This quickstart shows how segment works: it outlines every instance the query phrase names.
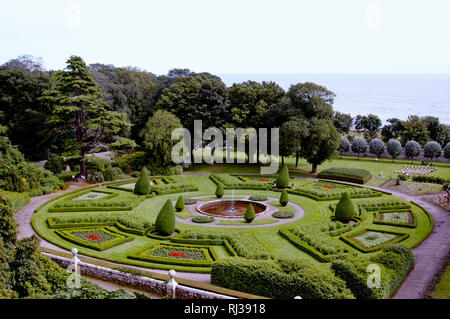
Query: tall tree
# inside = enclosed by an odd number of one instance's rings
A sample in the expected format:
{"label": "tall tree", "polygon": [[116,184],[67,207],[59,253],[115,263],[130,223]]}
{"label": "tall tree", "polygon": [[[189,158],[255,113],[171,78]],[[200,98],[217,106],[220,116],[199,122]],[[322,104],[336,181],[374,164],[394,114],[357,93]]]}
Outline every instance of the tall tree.
{"label": "tall tree", "polygon": [[397,118],[392,118],[386,121],[390,124],[386,124],[381,130],[381,134],[382,138],[385,143],[389,141],[389,140],[393,138],[396,139],[400,138],[401,133],[404,129],[403,125],[403,121]]}
{"label": "tall tree", "polygon": [[419,144],[424,145],[429,139],[429,134],[427,124],[423,121],[416,115],[412,115],[408,117],[408,120],[403,122],[403,130],[401,136],[401,141],[404,146],[408,141],[413,140],[417,141]]}
{"label": "tall tree", "polygon": [[333,110],[332,106],[334,102],[335,94],[325,87],[309,82],[299,83],[290,87],[287,94],[291,101],[291,104],[296,114],[304,117],[308,119],[315,117],[321,119],[332,119],[333,115]]}
{"label": "tall tree", "polygon": [[284,166],[284,157],[290,155],[295,154],[296,158],[296,167],[298,167],[299,161],[302,145],[302,141],[304,137],[309,133],[307,129],[308,123],[303,119],[297,119],[293,118],[295,119],[286,122],[281,126],[280,131],[280,141],[279,148],[280,156],[282,156],[282,163]]}
{"label": "tall tree", "polygon": [[79,56],[71,56],[67,61],[67,66],[65,70],[56,72],[55,77],[55,82],[51,89],[45,91],[41,99],[51,108],[51,114],[47,121],[50,134],[58,134],[64,137],[67,143],[67,150],[75,153],[80,156],[80,173],[86,177],[86,170],[85,155],[92,150],[101,145],[107,145],[116,141],[118,137],[118,133],[129,131],[131,125],[126,119],[125,114],[108,110],[108,104],[103,100],[101,91],[84,61]]}
{"label": "tall tree", "polygon": [[333,118],[333,122],[335,126],[339,133],[344,134],[342,133],[347,133],[351,130],[350,129],[353,124],[353,120],[352,115],[339,112],[335,112]]}
{"label": "tall tree", "polygon": [[365,138],[369,143],[374,139],[378,137],[382,123],[379,117],[373,114],[366,115],[368,116],[357,115],[355,119],[355,127],[358,132],[362,132]]}
{"label": "tall tree", "polygon": [[302,140],[302,149],[301,153],[308,163],[312,164],[312,169],[311,173],[317,173],[317,166],[329,159],[334,155],[340,143],[340,134],[338,133],[331,120],[312,118],[308,124],[308,133]]}

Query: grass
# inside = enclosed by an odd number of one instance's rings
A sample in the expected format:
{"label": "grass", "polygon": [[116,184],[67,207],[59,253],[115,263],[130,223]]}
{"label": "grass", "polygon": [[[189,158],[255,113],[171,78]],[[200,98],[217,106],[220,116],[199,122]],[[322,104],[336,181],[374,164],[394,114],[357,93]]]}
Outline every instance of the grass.
{"label": "grass", "polygon": [[252,223],[247,223],[246,221],[240,220],[221,220],[221,221],[216,224],[218,225],[240,225],[238,226],[260,225],[269,224],[278,222],[278,221],[273,219],[267,218],[262,218],[260,219],[256,219],[251,222]]}
{"label": "grass", "polygon": [[450,267],[447,265],[446,269],[440,280],[440,281],[437,285],[433,294],[433,299],[450,299]]}
{"label": "grass", "polygon": [[[160,264],[128,259],[128,255],[137,253],[162,241],[143,236],[133,235],[133,241],[102,251],[97,251],[81,246],[67,242],[56,234],[53,230],[48,228],[47,217],[68,216],[95,216],[98,212],[49,213],[48,209],[54,202],[42,205],[40,211],[32,216],[32,223],[37,233],[47,240],[66,249],[78,248],[81,254],[109,261],[143,267],[158,269],[174,269],[178,271],[199,272],[210,272],[208,267],[194,267]],[[251,225],[266,224],[264,227],[245,227],[249,225],[242,220],[222,221],[221,225],[241,225],[241,227],[226,228],[226,232],[237,233],[246,232],[254,237],[274,258],[285,257],[296,257],[307,259],[320,266],[327,268],[329,264],[321,263],[306,253],[301,251],[279,235],[278,231],[281,226],[267,224],[279,220],[271,219],[255,219]],[[282,228],[293,227],[316,221],[330,221],[331,212],[327,205],[337,203],[337,201],[328,201],[320,202],[297,195],[289,194],[289,202],[302,206],[306,214],[300,219],[283,224]],[[161,208],[167,200],[176,201],[180,194],[168,194],[146,199],[130,211],[120,212],[120,214],[139,217],[148,222],[154,222]],[[418,223],[417,227],[412,229],[401,229],[411,235],[403,243],[411,248],[417,245],[429,234],[432,222],[426,213],[419,207],[412,205]],[[214,194],[216,186],[207,176],[188,176],[187,180],[198,187],[199,191],[183,193],[184,198],[202,196],[207,196],[215,199]],[[235,190],[235,199],[247,195],[261,195],[278,199],[280,193],[267,190]],[[211,227],[205,224],[199,225],[186,224],[180,221],[175,226],[182,232],[188,230],[218,231],[218,227]],[[372,218],[362,221],[358,227],[365,227],[369,226],[374,229],[395,231],[399,227],[371,224]],[[273,201],[272,204],[282,210],[293,210],[292,206],[282,207],[278,201]],[[190,218],[187,209],[177,214],[181,218]],[[218,248],[220,257],[228,255],[222,248]],[[355,253],[363,254],[348,245],[348,250]],[[237,173],[249,173],[249,166]],[[226,197],[230,196],[232,191],[226,191]],[[383,194],[382,198],[388,198],[393,196]],[[114,190],[109,190],[122,193],[126,191]],[[298,180],[299,185],[306,180]],[[338,236],[329,240],[339,240]],[[54,201],[64,200],[60,198]]]}

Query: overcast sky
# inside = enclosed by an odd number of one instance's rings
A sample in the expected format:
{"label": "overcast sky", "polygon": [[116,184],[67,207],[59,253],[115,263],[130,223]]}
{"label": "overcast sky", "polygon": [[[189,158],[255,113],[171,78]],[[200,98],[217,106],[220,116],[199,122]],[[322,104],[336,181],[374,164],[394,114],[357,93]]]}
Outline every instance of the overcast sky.
{"label": "overcast sky", "polygon": [[218,0],[76,1],[54,0],[25,1],[21,0],[0,0],[0,64],[20,55],[29,54],[42,58],[46,69],[62,69],[68,57],[73,54],[80,55],[88,63],[109,63],[118,66],[132,65],[159,74],[165,74],[169,69],[177,67],[220,74],[227,73],[450,73],[450,0],[316,0],[312,1],[288,0]]}

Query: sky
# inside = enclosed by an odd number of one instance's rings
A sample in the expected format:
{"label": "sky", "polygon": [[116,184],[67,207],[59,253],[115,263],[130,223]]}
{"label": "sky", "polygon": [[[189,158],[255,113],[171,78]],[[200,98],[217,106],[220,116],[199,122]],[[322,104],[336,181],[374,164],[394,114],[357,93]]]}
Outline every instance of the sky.
{"label": "sky", "polygon": [[70,55],[79,55],[88,63],[102,63],[120,66],[135,66],[157,74],[165,74],[171,68],[188,68],[197,72],[203,71],[217,74],[240,73],[450,73],[450,0],[317,0],[313,1],[289,0],[191,0],[103,1],[41,0],[37,1],[0,0],[0,64],[18,56],[27,54],[42,58],[46,69],[62,69]]}

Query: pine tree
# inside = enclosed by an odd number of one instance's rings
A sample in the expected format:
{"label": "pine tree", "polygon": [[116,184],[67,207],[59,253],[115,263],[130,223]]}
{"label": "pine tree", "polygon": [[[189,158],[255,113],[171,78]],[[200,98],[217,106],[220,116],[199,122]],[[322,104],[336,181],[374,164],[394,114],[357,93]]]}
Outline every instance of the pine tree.
{"label": "pine tree", "polygon": [[141,195],[147,195],[150,191],[150,184],[145,167],[143,167],[140,176],[135,185],[134,192],[134,194]]}
{"label": "pine tree", "polygon": [[215,194],[217,198],[222,198],[222,197],[224,194],[224,189],[222,184],[220,182],[217,186]]}
{"label": "pine tree", "polygon": [[166,202],[160,211],[156,219],[155,224],[155,229],[160,235],[167,236],[172,234],[175,230],[175,215],[173,206],[170,200],[167,200]]}
{"label": "pine tree", "polygon": [[286,165],[284,165],[278,176],[276,180],[276,186],[279,188],[285,188],[289,186],[289,177],[288,166]]}
{"label": "pine tree", "polygon": [[279,201],[282,206],[286,206],[287,205],[289,201],[288,194],[286,190],[282,190]]}
{"label": "pine tree", "polygon": [[251,223],[255,217],[255,213],[254,209],[253,204],[250,203],[248,206],[244,215],[244,219],[245,219],[247,223]]}
{"label": "pine tree", "polygon": [[67,66],[65,70],[56,72],[52,88],[44,92],[41,98],[50,108],[52,112],[46,123],[50,136],[58,135],[64,142],[67,151],[73,151],[80,155],[80,173],[86,177],[86,170],[85,155],[92,150],[102,145],[107,145],[117,141],[118,135],[128,132],[131,126],[123,113],[108,110],[109,106],[101,96],[102,92],[84,61],[80,57],[72,56],[67,60]]}
{"label": "pine tree", "polygon": [[353,218],[356,214],[354,205],[353,204],[349,193],[345,192],[338,203],[335,210],[335,219],[342,222],[347,222],[353,219]]}
{"label": "pine tree", "polygon": [[180,195],[176,203],[175,208],[178,212],[182,211],[185,208],[184,199],[182,195]]}

